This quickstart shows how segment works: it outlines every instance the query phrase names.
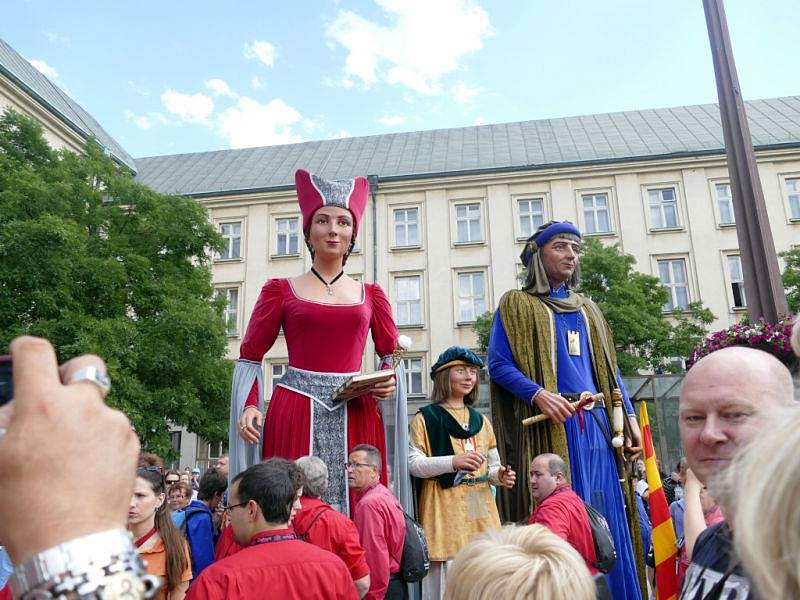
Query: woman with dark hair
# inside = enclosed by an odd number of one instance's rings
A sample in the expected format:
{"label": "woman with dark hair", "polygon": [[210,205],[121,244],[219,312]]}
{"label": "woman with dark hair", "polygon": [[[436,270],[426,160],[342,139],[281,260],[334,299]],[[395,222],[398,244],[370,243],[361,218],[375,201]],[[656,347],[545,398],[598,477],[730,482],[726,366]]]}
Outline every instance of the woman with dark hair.
{"label": "woman with dark hair", "polygon": [[423,598],[440,598],[444,592],[446,577],[446,565],[475,534],[500,527],[500,521],[490,484],[512,488],[517,477],[512,470],[501,465],[491,422],[472,407],[479,398],[478,376],[484,362],[470,349],[454,346],[443,352],[431,369],[431,378],[434,382],[431,403],[420,410],[412,420],[410,438],[409,472],[421,480],[418,499],[418,516],[427,536],[431,566],[429,574],[423,581]]}
{"label": "woman with dark hair", "polygon": [[[240,357],[234,372],[230,432],[230,478],[260,460],[276,456],[292,460],[308,454],[320,457],[327,465],[339,464],[353,447],[363,442],[376,446],[385,458],[386,444],[383,420],[377,401],[388,399],[397,388],[393,378],[374,385],[368,392],[344,403],[334,398],[337,388],[361,370],[368,331],[372,333],[376,351],[382,357],[393,355],[398,338],[390,303],[380,286],[351,279],[343,269],[353,249],[370,188],[366,178],[330,181],[300,169],[295,174],[298,201],[302,215],[302,229],[312,261],[310,270],[294,278],[269,280],[261,290],[240,347]],[[272,347],[280,333],[284,334],[289,356],[289,367],[273,391],[266,416],[262,413],[264,384],[261,366],[265,353]],[[324,500],[343,513],[349,512],[347,486],[344,470],[332,470]],[[397,409],[397,415],[405,415],[405,406]],[[385,483],[385,464],[381,472]]]}
{"label": "woman with dark hair", "polygon": [[129,507],[128,516],[128,530],[132,533],[138,553],[146,562],[148,574],[162,577],[163,585],[157,600],[179,600],[183,599],[192,575],[188,547],[183,537],[173,523],[166,499],[165,487],[160,473],[139,468]]}

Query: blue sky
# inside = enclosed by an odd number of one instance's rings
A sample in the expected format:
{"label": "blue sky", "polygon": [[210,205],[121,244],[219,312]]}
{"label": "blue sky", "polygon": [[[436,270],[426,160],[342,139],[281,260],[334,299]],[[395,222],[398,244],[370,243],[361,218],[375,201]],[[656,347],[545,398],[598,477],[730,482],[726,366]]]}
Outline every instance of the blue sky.
{"label": "blue sky", "polygon": [[[204,0],[123,3],[106,0],[4,0],[0,36],[82,105],[135,157],[203,151],[321,139],[715,102],[716,90],[701,0],[574,0],[559,2],[539,0],[338,0],[213,2]],[[800,0],[726,0],[726,9],[743,95],[749,99],[800,94],[800,46],[797,42]]]}

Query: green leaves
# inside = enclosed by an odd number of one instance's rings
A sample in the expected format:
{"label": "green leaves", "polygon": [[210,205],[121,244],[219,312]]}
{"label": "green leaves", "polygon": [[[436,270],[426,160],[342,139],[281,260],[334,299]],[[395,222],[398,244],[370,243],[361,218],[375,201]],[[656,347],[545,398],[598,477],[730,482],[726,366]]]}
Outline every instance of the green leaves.
{"label": "green leaves", "polygon": [[88,351],[106,358],[114,386],[108,401],[126,412],[147,448],[166,456],[171,452],[167,421],[186,426],[211,442],[225,439],[232,363],[225,359],[227,340],[210,279],[210,252],[222,244],[203,206],[192,199],[160,195],[139,184],[91,141],[82,155],[50,150],[37,123],[10,110],[0,116],[0,345],[23,333],[45,336],[53,342],[62,361]]}
{"label": "green leaves", "polygon": [[796,246],[790,250],[780,253],[779,256],[783,258],[785,262],[785,268],[782,277],[790,313],[795,314],[800,313],[800,246]]}
{"label": "green leaves", "polygon": [[680,367],[671,361],[675,358],[686,358],[705,334],[707,327],[714,319],[713,314],[700,303],[690,304],[685,311],[676,310],[672,313],[663,313],[662,308],[668,298],[668,293],[657,278],[634,270],[635,259],[630,255],[621,253],[618,246],[606,246],[596,239],[588,238],[584,240],[584,254],[581,260],[581,282],[579,291],[592,298],[600,307],[613,332],[619,365],[623,375],[633,375],[639,370],[679,371]]}

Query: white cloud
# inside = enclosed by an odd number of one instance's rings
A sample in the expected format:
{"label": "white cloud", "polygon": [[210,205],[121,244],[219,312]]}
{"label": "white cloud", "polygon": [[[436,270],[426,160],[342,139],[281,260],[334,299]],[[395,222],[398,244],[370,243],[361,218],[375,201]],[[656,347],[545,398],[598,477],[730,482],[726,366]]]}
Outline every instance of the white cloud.
{"label": "white cloud", "polygon": [[486,11],[466,0],[374,0],[391,17],[393,24],[386,26],[373,22],[352,11],[340,10],[327,28],[327,36],[345,48],[348,52],[344,68],[345,76],[357,77],[366,87],[384,80],[393,85],[399,84],[424,94],[439,93],[441,77],[459,68],[459,62],[464,56],[482,49],[484,39],[494,34]]}
{"label": "white cloud", "polygon": [[263,89],[266,85],[266,80],[261,77],[257,75],[253,75],[251,78],[251,84],[254,89]]}
{"label": "white cloud", "polygon": [[342,129],[337,132],[330,133],[327,137],[329,139],[336,139],[347,138],[352,137],[352,133],[345,129]]}
{"label": "white cloud", "polygon": [[149,130],[155,124],[165,125],[169,123],[168,119],[160,112],[150,112],[145,115],[137,115],[131,110],[126,108],[124,111],[124,115],[127,121],[132,121],[137,128],[143,130]]}
{"label": "white cloud", "polygon": [[145,97],[150,95],[150,91],[147,87],[140,85],[132,80],[128,80],[127,83],[128,87],[137,94]]}
{"label": "white cloud", "polygon": [[391,127],[399,125],[404,123],[406,119],[402,116],[398,115],[391,115],[389,116],[384,116],[377,119],[378,122],[386,126]]}
{"label": "white cloud", "polygon": [[47,38],[49,42],[54,43],[58,43],[68,45],[71,43],[71,38],[67,35],[55,32],[49,31],[43,31],[43,35]]}
{"label": "white cloud", "polygon": [[231,148],[237,148],[294,143],[302,141],[302,136],[292,132],[292,125],[302,124],[302,119],[299,112],[280,99],[274,99],[264,104],[246,96],[242,96],[235,105],[228,108],[217,116],[216,128],[219,134],[227,139]]}
{"label": "white cloud", "polygon": [[235,99],[240,96],[230,88],[226,81],[216,78],[205,81],[205,86],[213,92],[215,96],[223,96]]}
{"label": "white cloud", "polygon": [[214,110],[214,104],[211,98],[201,93],[191,94],[185,94],[169,89],[161,95],[161,99],[167,111],[178,116],[181,120],[191,123],[210,124],[209,118]]}
{"label": "white cloud", "polygon": [[478,116],[474,121],[475,125],[482,125],[486,124],[486,118],[482,116]]}
{"label": "white cloud", "polygon": [[29,63],[41,73],[49,78],[54,79],[58,78],[58,74],[56,69],[47,64],[45,61],[37,59],[29,59]]}
{"label": "white cloud", "polygon": [[256,40],[251,43],[244,45],[244,57],[247,59],[256,59],[258,60],[267,66],[273,66],[275,55],[275,46],[268,42],[259,40]]}
{"label": "white cloud", "polygon": [[471,86],[462,82],[460,82],[451,87],[451,91],[454,98],[458,103],[463,104],[467,103],[474,97],[478,95],[482,92],[482,88],[475,86]]}

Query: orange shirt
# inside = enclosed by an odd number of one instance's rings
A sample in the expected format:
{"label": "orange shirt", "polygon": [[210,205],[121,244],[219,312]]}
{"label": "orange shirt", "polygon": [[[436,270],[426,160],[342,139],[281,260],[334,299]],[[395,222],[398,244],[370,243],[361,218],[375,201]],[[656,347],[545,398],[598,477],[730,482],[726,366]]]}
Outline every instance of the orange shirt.
{"label": "orange shirt", "polygon": [[[166,577],[167,573],[166,566],[166,551],[163,540],[160,536],[156,536],[155,541],[152,545],[146,544],[142,547],[137,549],[140,556],[146,563],[147,574],[159,576],[162,581],[162,587],[155,599],[156,600],[168,600],[168,595]],[[181,582],[189,582],[192,578],[191,563],[188,545],[185,541],[183,543],[187,566],[181,577]]]}

